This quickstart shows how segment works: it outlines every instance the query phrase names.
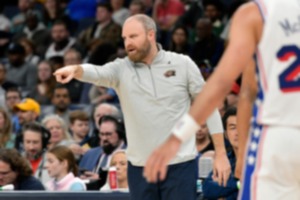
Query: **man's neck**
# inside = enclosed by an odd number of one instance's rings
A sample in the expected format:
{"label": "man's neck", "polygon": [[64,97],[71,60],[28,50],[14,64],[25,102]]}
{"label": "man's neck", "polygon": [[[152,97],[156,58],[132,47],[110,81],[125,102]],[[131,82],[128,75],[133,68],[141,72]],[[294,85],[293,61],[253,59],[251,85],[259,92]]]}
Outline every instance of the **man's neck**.
{"label": "man's neck", "polygon": [[210,142],[210,141],[209,137],[206,137],[202,139],[196,139],[196,142],[197,150],[200,151],[206,147]]}
{"label": "man's neck", "polygon": [[76,134],[73,134],[74,141],[77,143],[79,143],[85,138],[83,137],[82,137]]}
{"label": "man's neck", "polygon": [[158,52],[158,48],[157,45],[152,45],[152,47],[148,55],[143,61],[143,63],[148,64],[146,65],[151,65],[155,58]]}

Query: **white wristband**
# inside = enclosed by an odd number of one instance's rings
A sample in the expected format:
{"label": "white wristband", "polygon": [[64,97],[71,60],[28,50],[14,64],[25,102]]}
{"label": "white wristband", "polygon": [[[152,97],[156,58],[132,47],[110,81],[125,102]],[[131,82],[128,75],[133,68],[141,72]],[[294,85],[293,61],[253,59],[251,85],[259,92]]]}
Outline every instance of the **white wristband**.
{"label": "white wristband", "polygon": [[200,125],[187,113],[178,121],[172,130],[172,133],[179,139],[183,142],[187,141],[189,139],[194,136],[195,138],[195,135],[198,130],[200,130]]}

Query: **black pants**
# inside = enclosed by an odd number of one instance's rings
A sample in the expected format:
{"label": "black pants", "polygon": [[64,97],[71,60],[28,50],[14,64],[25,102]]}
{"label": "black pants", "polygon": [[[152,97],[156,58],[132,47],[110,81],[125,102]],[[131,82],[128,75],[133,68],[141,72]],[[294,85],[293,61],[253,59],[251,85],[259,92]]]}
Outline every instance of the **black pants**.
{"label": "black pants", "polygon": [[129,161],[128,166],[128,178],[129,188],[131,196],[131,200],[195,200],[196,198],[197,165],[195,160],[182,163],[169,166],[166,179],[164,181],[150,184],[146,180],[143,176],[143,167],[139,167],[133,166]]}

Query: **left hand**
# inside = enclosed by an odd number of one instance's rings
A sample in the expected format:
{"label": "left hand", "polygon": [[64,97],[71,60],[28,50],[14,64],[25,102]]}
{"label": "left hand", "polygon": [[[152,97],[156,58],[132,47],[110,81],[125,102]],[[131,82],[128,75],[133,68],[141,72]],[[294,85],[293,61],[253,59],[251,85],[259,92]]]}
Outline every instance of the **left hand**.
{"label": "left hand", "polygon": [[215,157],[214,164],[213,175],[217,181],[220,186],[222,186],[226,187],[227,182],[229,178],[231,171],[231,169],[229,161],[227,156],[226,153],[222,153],[218,154],[216,152]]}
{"label": "left hand", "polygon": [[148,159],[144,168],[144,177],[148,180],[146,181],[154,183],[157,182],[158,176],[160,181],[164,180],[166,176],[167,172],[167,168],[170,161],[176,154],[181,146],[181,142],[176,136],[172,135],[172,136],[168,138],[166,142],[165,142],[152,153]]}

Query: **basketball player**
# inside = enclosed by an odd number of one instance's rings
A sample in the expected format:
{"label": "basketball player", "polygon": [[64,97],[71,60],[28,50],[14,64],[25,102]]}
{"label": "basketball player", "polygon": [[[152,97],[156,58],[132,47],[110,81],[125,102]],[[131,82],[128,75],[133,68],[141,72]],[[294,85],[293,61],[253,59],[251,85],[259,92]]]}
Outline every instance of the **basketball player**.
{"label": "basketball player", "polygon": [[256,103],[257,108],[253,118],[256,126],[252,127],[251,139],[245,161],[245,165],[243,183],[239,199],[276,200],[283,199],[300,200],[300,161],[299,157],[300,147],[300,120],[298,116],[300,112],[300,106],[298,102],[300,98],[300,82],[299,78],[300,56],[300,0],[261,0],[260,1],[250,2],[238,9],[233,18],[228,47],[215,72],[195,101],[189,113],[182,118],[173,130],[173,135],[149,157],[143,175],[150,180],[158,174],[163,181],[167,170],[166,165],[176,152],[180,145],[173,149],[168,148],[169,143],[177,138],[183,141],[190,137],[194,137],[194,133],[205,120],[216,106],[220,104],[224,97],[228,93],[233,82],[249,63],[255,53],[259,84]]}

